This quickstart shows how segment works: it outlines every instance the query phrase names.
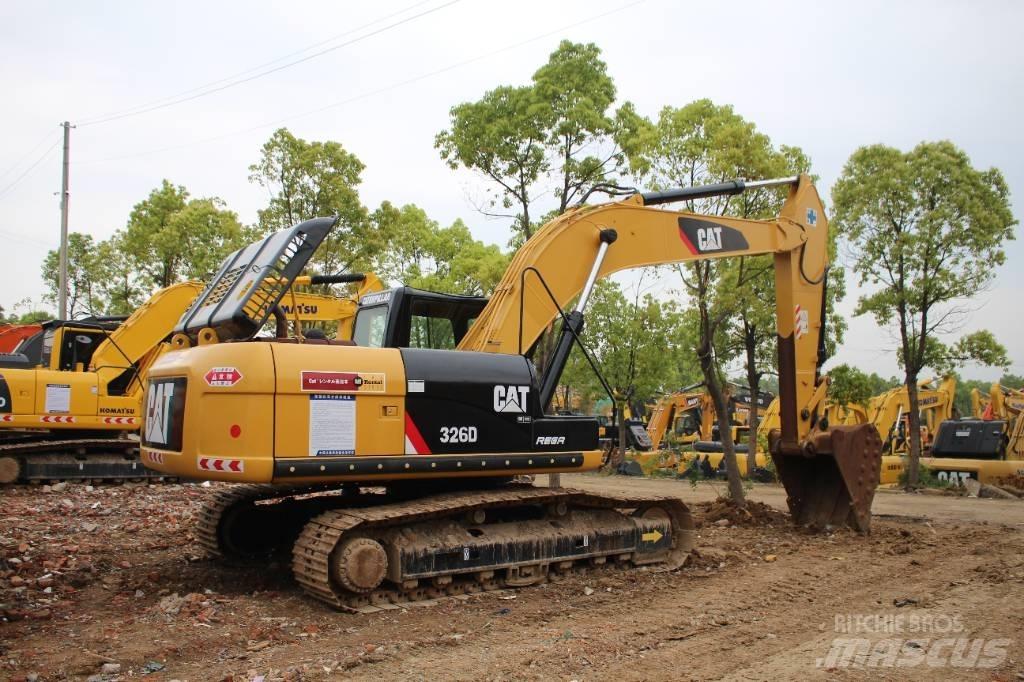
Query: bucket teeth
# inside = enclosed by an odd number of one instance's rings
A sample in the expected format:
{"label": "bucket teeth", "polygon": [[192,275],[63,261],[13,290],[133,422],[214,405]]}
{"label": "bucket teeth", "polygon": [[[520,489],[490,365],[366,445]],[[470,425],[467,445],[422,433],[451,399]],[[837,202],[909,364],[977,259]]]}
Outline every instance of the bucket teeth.
{"label": "bucket teeth", "polygon": [[783,454],[776,445],[778,433],[772,432],[772,457],[787,494],[787,503],[795,523],[816,528],[825,528],[846,525],[860,532],[869,532],[872,505],[875,489],[879,482],[882,444],[876,428],[870,424],[851,426],[837,426],[818,436],[807,453]]}

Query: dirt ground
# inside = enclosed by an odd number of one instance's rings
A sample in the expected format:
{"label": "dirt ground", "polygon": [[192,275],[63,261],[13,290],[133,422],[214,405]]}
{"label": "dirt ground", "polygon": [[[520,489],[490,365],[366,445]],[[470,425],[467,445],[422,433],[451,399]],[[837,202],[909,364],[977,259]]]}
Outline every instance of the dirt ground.
{"label": "dirt ground", "polygon": [[[507,680],[830,679],[1024,679],[1024,502],[881,492],[876,498],[873,534],[808,534],[789,527],[785,516],[766,507],[751,520],[713,501],[718,490],[706,484],[694,489],[687,482],[563,475],[563,485],[600,491],[646,491],[678,495],[690,504],[700,525],[696,551],[687,567],[678,571],[598,569],[541,586],[358,615],[337,613],[303,596],[280,565],[258,572],[229,568],[207,560],[191,542],[190,528],[198,508],[213,488],[194,485],[68,487],[57,492],[39,487],[0,489],[0,679],[315,680],[338,678]],[[780,511],[785,495],[775,486],[756,486],[752,497]],[[841,654],[846,640],[889,655],[855,659]]]}

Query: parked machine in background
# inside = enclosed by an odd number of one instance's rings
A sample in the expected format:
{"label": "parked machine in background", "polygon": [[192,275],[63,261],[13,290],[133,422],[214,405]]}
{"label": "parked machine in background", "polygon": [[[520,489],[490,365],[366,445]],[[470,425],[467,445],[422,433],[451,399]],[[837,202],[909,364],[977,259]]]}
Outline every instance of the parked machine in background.
{"label": "parked machine in background", "polygon": [[[0,483],[39,480],[152,478],[161,474],[145,468],[138,458],[138,441],[125,436],[139,431],[146,375],[155,360],[165,351],[173,326],[203,289],[202,282],[182,282],[160,290],[129,317],[95,318],[43,322],[37,335],[22,343],[22,352],[0,356]],[[337,322],[339,332],[348,339],[357,300],[295,291],[291,288],[277,307],[277,327],[302,335],[304,323]],[[301,278],[295,286],[361,281],[363,292],[381,288],[375,275],[344,275],[340,276]],[[211,370],[211,382],[229,381]]]}

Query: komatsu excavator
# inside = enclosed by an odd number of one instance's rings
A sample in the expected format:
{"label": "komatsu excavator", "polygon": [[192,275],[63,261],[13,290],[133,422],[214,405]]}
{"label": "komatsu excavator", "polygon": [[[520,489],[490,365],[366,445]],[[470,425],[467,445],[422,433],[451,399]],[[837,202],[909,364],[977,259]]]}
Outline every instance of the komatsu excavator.
{"label": "komatsu excavator", "polygon": [[[202,282],[183,282],[161,289],[129,317],[58,320],[43,323],[36,338],[23,342],[18,353],[0,355],[0,483],[46,480],[143,478],[161,475],[145,468],[138,459],[138,441],[122,436],[139,430],[146,375],[156,358],[167,349],[167,341],[177,320],[203,290]],[[357,299],[298,292],[292,287],[276,309],[277,328],[286,329],[290,320],[301,336],[303,323],[337,321],[340,338],[350,338]],[[299,277],[294,286],[358,282],[362,294],[382,288],[375,275],[347,275]]]}
{"label": "komatsu excavator", "polygon": [[[170,475],[254,484],[225,487],[201,512],[196,535],[212,555],[263,560],[275,550],[291,550],[293,574],[306,593],[339,609],[364,609],[381,602],[398,602],[496,587],[531,585],[580,564],[682,566],[695,540],[690,511],[679,499],[643,496],[618,497],[509,483],[516,475],[595,471],[601,464],[596,417],[549,415],[548,407],[582,323],[596,280],[626,268],[756,254],[774,255],[781,396],[781,428],[770,435],[771,449],[795,523],[821,527],[847,524],[867,532],[882,443],[873,425],[822,429],[818,419],[828,380],[819,374],[829,230],[820,199],[807,175],[771,181],[739,182],[631,195],[610,203],[578,206],[543,226],[517,253],[489,301],[399,288],[362,297],[351,343],[254,338],[289,285],[333,227],[334,218],[311,219],[232,254],[197,302],[178,323],[170,351],[158,358],[149,374],[141,453],[146,464]],[[776,220],[752,220],[661,210],[660,204],[788,185],[789,196]],[[528,355],[553,319],[562,323],[546,367],[537,369]],[[211,370],[238,378],[229,382],[205,381]]]}

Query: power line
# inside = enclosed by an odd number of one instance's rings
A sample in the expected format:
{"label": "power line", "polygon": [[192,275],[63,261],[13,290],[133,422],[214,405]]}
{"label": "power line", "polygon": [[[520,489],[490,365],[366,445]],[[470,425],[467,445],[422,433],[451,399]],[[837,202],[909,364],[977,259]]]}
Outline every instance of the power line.
{"label": "power line", "polygon": [[11,166],[7,170],[0,174],[0,178],[4,178],[17,168],[37,150],[45,142],[53,137],[54,133],[52,130],[45,135]]}
{"label": "power line", "polygon": [[0,189],[0,198],[4,197],[7,193],[17,185],[30,173],[60,144],[60,140],[57,140],[30,166],[24,171],[12,182],[2,189]]}
{"label": "power line", "polygon": [[647,2],[647,0],[637,0],[613,9],[532,37],[426,73],[314,109],[262,123],[246,128],[203,139],[112,157],[97,159],[89,159],[76,163],[81,164],[102,163],[146,156],[211,143],[263,129],[346,105],[400,88],[518,48],[625,10]]}
{"label": "power line", "polygon": [[352,34],[426,4],[432,0],[421,0],[402,9],[326,39],[280,56],[274,59],[210,82],[154,100],[121,110],[83,119],[79,125],[89,125],[102,119],[107,119],[121,115],[130,115],[140,110],[212,87],[246,75],[332,42],[338,39]]}
{"label": "power line", "polygon": [[50,244],[16,233],[9,232],[5,230],[0,230],[0,236],[1,236],[19,241],[35,246],[49,250],[55,250]]}
{"label": "power line", "polygon": [[446,3],[392,23],[373,31],[331,47],[319,51],[307,56],[235,81],[230,82],[183,97],[177,98],[167,102],[128,112],[109,116],[78,124],[79,127],[91,126],[147,113],[190,101],[229,89],[314,59],[328,53],[364,40],[443,9],[462,1],[460,0],[450,0]]}

